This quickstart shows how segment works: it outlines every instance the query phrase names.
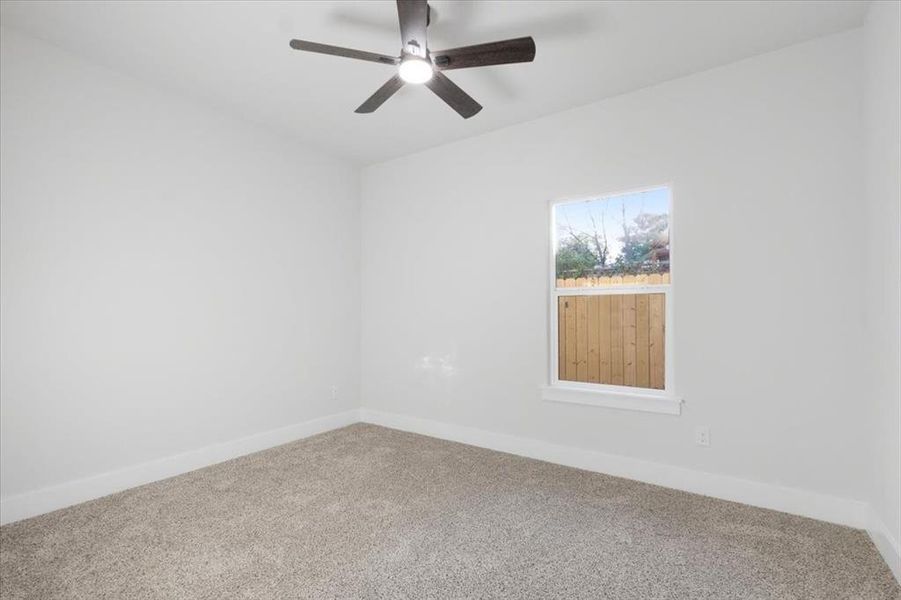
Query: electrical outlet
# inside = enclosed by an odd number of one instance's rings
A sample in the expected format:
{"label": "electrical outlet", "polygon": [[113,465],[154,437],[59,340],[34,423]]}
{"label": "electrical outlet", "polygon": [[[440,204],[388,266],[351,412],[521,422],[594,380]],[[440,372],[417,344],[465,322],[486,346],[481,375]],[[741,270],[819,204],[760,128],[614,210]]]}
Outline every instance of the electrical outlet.
{"label": "electrical outlet", "polygon": [[332,386],[331,389],[331,398],[332,400],[336,400],[338,396],[338,390],[337,386]]}
{"label": "electrical outlet", "polygon": [[695,441],[697,445],[706,447],[710,446],[710,436],[709,427],[705,426],[697,426],[695,433]]}

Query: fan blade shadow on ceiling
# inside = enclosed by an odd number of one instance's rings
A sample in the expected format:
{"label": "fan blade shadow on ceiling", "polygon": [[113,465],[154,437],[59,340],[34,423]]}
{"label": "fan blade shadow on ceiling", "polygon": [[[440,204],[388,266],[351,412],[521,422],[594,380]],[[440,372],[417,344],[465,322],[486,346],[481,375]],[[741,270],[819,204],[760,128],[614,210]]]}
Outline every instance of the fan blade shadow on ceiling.
{"label": "fan blade shadow on ceiling", "polygon": [[[330,18],[334,23],[344,26],[349,26],[374,32],[395,35],[399,32],[397,13],[387,12],[386,16],[381,14],[377,17],[360,15],[358,6],[353,10],[338,9],[332,12]],[[429,17],[430,27],[441,18],[439,11],[430,4],[429,8],[430,12]],[[471,12],[468,2],[464,2],[460,4],[467,7],[459,12]]]}
{"label": "fan blade shadow on ceiling", "polygon": [[349,26],[374,32],[378,32],[388,34],[395,34],[399,31],[396,16],[393,21],[386,18],[372,18],[349,12],[342,10],[337,10],[330,15],[330,19],[336,24],[343,26]]}

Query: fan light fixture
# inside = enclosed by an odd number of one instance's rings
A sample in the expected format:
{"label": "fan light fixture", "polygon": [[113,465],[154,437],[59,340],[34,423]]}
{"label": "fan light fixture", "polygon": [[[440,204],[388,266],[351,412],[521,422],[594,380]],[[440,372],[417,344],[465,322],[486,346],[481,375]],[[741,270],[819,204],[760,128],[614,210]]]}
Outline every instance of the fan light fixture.
{"label": "fan light fixture", "polygon": [[431,64],[425,60],[417,58],[407,58],[399,65],[399,76],[404,82],[412,84],[421,84],[430,80],[433,75],[433,70]]}

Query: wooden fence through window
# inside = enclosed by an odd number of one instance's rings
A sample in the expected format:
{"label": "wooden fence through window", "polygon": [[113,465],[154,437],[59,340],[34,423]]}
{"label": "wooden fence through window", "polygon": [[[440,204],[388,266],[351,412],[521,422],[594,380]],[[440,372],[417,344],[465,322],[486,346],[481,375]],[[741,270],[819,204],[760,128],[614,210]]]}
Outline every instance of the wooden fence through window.
{"label": "wooden fence through window", "polygon": [[[665,389],[665,294],[657,292],[651,293],[558,296],[558,378],[562,381],[609,384],[644,388]],[[595,287],[600,285],[669,283],[669,274],[656,274],[648,276],[627,276],[620,279],[606,278],[575,280],[558,280],[558,287]],[[634,281],[638,277],[648,277],[647,281]],[[605,279],[614,281],[600,282]]]}

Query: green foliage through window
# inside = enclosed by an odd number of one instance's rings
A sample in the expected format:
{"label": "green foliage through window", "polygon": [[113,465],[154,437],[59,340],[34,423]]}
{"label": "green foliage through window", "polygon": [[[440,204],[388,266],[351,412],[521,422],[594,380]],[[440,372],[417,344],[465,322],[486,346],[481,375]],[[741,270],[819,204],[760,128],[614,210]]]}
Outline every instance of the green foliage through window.
{"label": "green foliage through window", "polygon": [[670,263],[669,238],[669,191],[665,187],[643,192],[582,202],[558,204],[555,208],[555,218],[557,230],[556,269],[557,278],[573,278],[618,275],[633,275],[668,272]]}

